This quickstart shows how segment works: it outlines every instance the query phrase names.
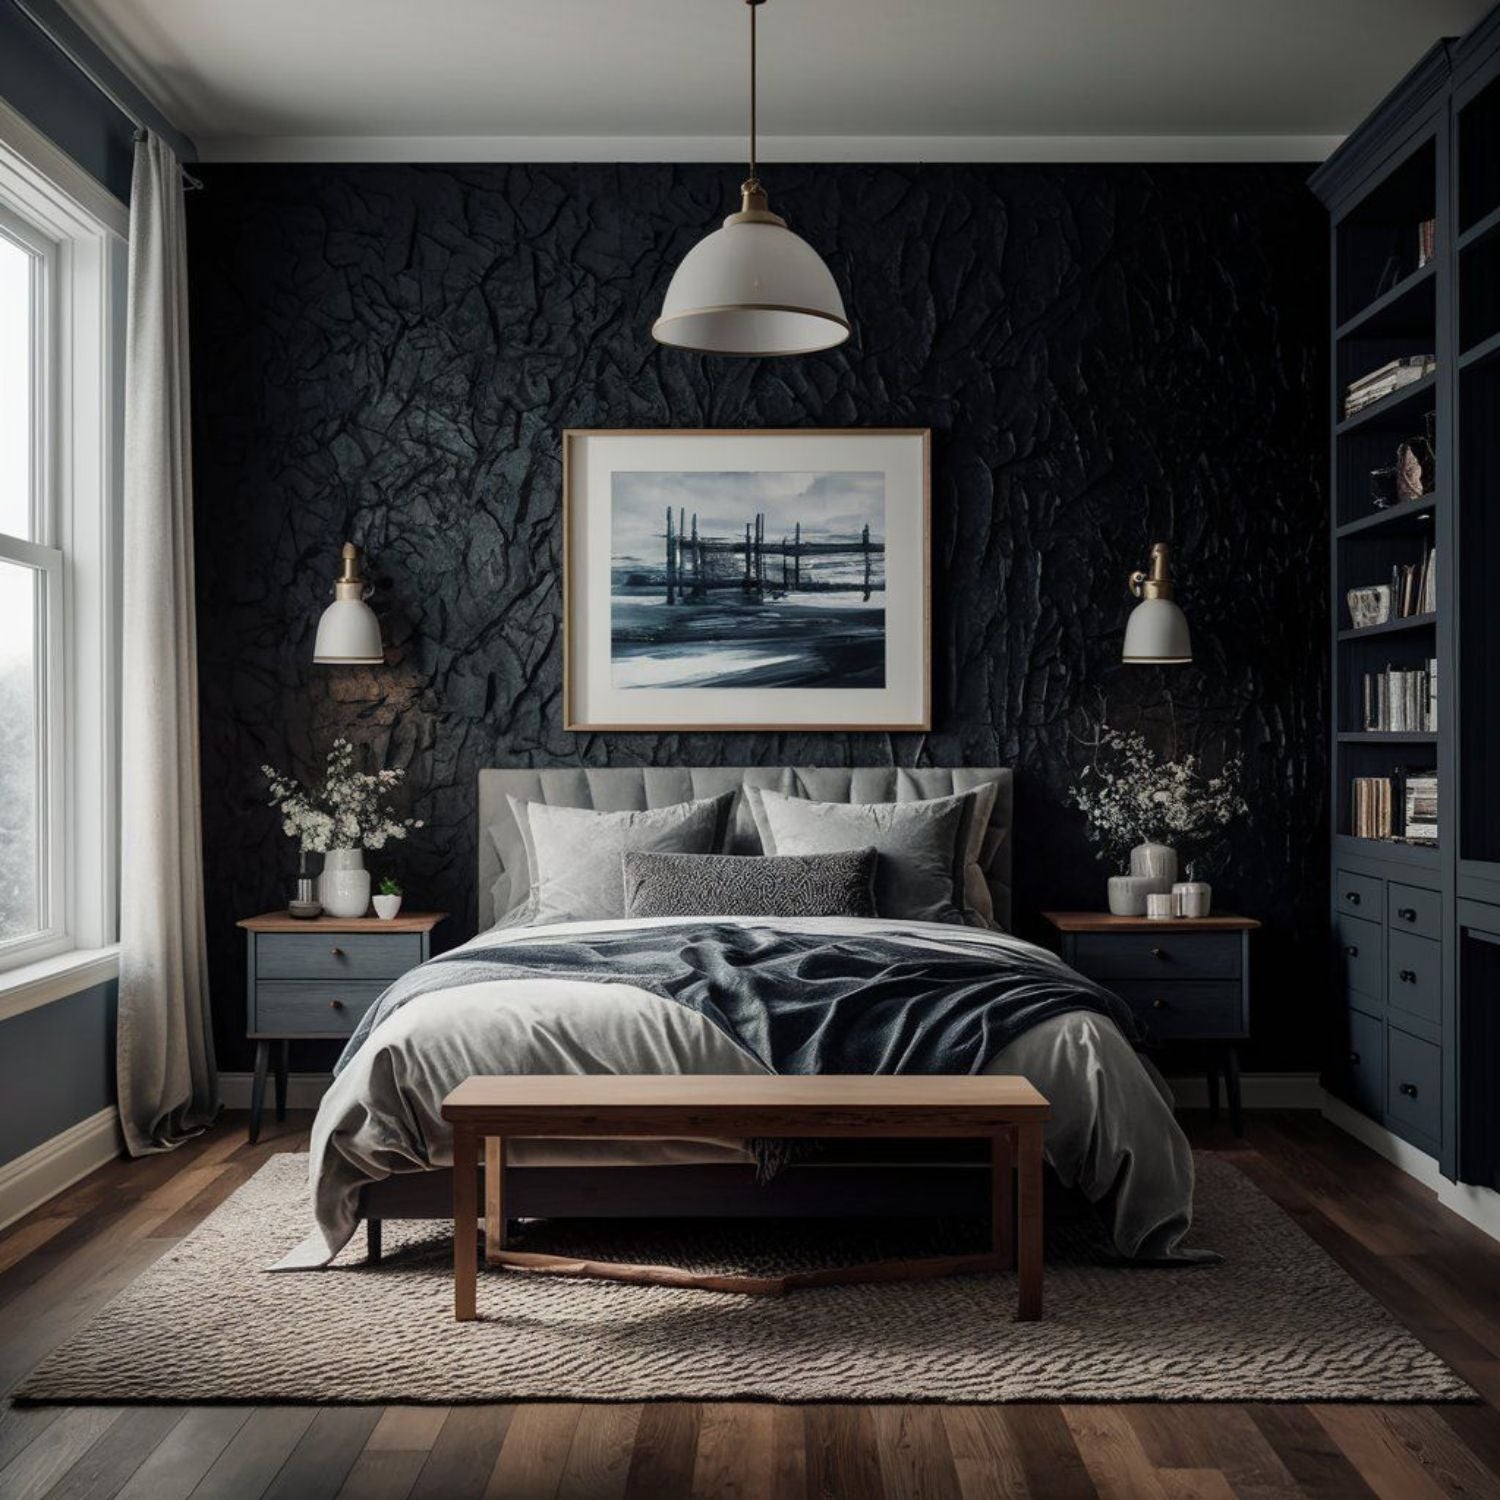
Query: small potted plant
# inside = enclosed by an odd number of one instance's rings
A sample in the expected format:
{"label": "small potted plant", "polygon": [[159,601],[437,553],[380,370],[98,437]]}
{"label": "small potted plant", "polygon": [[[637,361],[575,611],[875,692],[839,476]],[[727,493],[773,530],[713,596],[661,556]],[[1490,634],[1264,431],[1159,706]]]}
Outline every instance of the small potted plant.
{"label": "small potted plant", "polygon": [[392,876],[388,875],[381,879],[378,892],[372,899],[378,917],[385,920],[392,920],[398,915],[403,899],[403,890],[399,881]]}

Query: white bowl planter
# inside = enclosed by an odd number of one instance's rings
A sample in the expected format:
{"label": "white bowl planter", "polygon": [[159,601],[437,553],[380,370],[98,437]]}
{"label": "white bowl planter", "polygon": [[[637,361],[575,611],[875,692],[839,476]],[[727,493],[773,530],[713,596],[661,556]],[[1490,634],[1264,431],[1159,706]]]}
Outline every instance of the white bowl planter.
{"label": "white bowl planter", "polygon": [[378,917],[385,920],[394,919],[398,914],[404,898],[400,895],[388,895],[378,894],[373,897],[373,904]]}

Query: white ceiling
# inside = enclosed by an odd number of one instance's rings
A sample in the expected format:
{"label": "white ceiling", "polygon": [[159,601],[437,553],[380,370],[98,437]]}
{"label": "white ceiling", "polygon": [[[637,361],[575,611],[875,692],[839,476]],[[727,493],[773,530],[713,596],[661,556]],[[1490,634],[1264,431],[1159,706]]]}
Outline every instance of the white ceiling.
{"label": "white ceiling", "polygon": [[[1325,155],[1436,38],[1465,31],[1492,0],[771,0],[760,9],[763,155],[812,159],[1303,159]],[[66,7],[209,159],[734,159],[744,129],[747,7],[738,0],[64,0]]]}

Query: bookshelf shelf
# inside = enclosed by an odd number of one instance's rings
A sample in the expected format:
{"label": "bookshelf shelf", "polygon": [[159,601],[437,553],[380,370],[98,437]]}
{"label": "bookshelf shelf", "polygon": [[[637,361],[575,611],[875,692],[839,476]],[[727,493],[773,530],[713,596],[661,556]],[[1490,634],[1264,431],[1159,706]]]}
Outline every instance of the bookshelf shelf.
{"label": "bookshelf shelf", "polygon": [[1384,862],[1391,862],[1429,868],[1438,867],[1442,845],[1408,843],[1395,839],[1371,839],[1340,833],[1334,836],[1335,853],[1347,856],[1375,857]]}
{"label": "bookshelf shelf", "polygon": [[1500,351],[1500,332],[1496,332],[1465,351],[1460,357],[1459,363],[1460,369],[1466,371],[1475,366],[1494,358]]}
{"label": "bookshelf shelf", "polygon": [[1359,628],[1341,629],[1337,639],[1341,642],[1386,636],[1435,626],[1439,617],[1437,613],[1425,613],[1391,620],[1381,624]]}
{"label": "bookshelf shelf", "polygon": [[1436,506],[1440,503],[1440,492],[1435,490],[1415,500],[1401,502],[1384,510],[1376,511],[1338,526],[1334,533],[1338,539],[1383,532],[1393,533],[1408,532],[1419,534],[1428,528]]}
{"label": "bookshelf shelf", "polygon": [[1438,740],[1437,732],[1405,731],[1361,731],[1359,732],[1338,732],[1337,737],[1338,742],[1344,744],[1436,744]]}
{"label": "bookshelf shelf", "polygon": [[1432,292],[1436,277],[1436,262],[1432,261],[1409,274],[1348,319],[1335,330],[1335,338],[1341,340],[1352,337],[1388,337],[1411,333],[1430,332],[1433,323]]}
{"label": "bookshelf shelf", "polygon": [[1461,253],[1482,242],[1500,230],[1500,207],[1496,207],[1463,232],[1458,239],[1458,248]]}
{"label": "bookshelf shelf", "polygon": [[1338,422],[1334,430],[1339,436],[1380,423],[1398,419],[1403,424],[1409,424],[1411,415],[1425,401],[1429,400],[1441,372],[1435,369],[1409,385]]}

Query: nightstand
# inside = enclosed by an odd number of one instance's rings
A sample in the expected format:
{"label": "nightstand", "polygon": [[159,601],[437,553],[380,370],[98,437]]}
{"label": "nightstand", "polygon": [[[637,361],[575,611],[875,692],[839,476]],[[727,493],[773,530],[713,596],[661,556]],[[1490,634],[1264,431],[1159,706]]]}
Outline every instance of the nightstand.
{"label": "nightstand", "polygon": [[238,922],[247,932],[247,1036],[257,1042],[249,1141],[258,1140],[271,1041],[279,1041],[274,1072],[277,1121],[285,1119],[288,1047],[291,1040],[348,1039],[367,1010],[394,980],[431,956],[431,934],[446,913],[411,913],[387,920],[372,917],[297,919],[279,911]]}
{"label": "nightstand", "polygon": [[1061,956],[1072,967],[1110,989],[1130,1006],[1148,1043],[1190,1042],[1206,1044],[1209,1101],[1215,1118],[1218,1112],[1218,1081],[1221,1065],[1226,1079],[1231,1120],[1236,1135],[1244,1134],[1237,1044],[1249,1035],[1249,934],[1262,924],[1253,919],[1225,914],[1202,918],[1157,920],[1080,912],[1043,912],[1043,917],[1059,935]]}

